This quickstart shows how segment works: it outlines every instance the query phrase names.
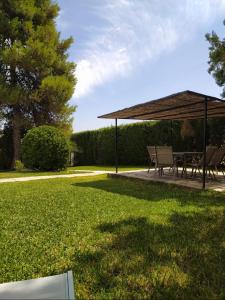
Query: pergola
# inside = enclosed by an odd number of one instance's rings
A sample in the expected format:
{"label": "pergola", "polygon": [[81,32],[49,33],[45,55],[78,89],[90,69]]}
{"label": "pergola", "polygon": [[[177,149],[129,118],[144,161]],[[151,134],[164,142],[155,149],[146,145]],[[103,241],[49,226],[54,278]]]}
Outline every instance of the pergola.
{"label": "pergola", "polygon": [[207,120],[208,118],[225,116],[225,101],[221,99],[203,94],[187,90],[158,99],[149,101],[144,103],[133,106],[107,114],[98,117],[100,118],[115,119],[115,162],[116,172],[118,172],[118,137],[117,120],[120,119],[147,120],[179,120],[202,119],[204,120],[203,141],[203,167],[202,186],[205,190],[206,172],[206,157],[207,135]]}

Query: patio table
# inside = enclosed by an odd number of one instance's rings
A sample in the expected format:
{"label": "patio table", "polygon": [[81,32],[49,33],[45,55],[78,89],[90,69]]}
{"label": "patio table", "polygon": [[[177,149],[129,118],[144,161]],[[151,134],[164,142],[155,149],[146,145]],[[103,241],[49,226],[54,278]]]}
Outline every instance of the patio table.
{"label": "patio table", "polygon": [[187,163],[189,158],[192,162],[196,157],[198,157],[203,154],[203,152],[195,151],[183,151],[181,152],[173,152],[173,155],[176,161],[176,159],[181,159],[183,167],[181,175],[181,178],[184,174],[186,178],[187,176]]}

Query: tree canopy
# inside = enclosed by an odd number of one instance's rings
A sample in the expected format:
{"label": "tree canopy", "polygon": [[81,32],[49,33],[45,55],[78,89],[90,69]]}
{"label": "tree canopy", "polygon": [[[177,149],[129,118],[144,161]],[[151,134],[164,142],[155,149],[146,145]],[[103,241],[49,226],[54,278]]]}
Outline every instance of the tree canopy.
{"label": "tree canopy", "polygon": [[[217,84],[223,88],[223,90],[221,95],[224,99],[225,97],[225,38],[221,39],[220,39],[218,35],[213,31],[211,34],[206,34],[206,38],[209,42],[210,43],[209,52],[209,67],[208,71],[212,74],[215,79]],[[224,27],[225,25],[225,19],[224,21]]]}

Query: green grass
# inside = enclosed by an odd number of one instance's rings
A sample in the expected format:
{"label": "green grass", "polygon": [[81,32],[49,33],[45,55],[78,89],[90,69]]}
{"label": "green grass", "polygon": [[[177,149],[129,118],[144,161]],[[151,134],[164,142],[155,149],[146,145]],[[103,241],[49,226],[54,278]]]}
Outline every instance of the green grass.
{"label": "green grass", "polygon": [[174,186],[132,181],[121,179],[107,179],[105,175],[94,177],[87,177],[68,179],[59,179],[31,182],[0,184],[0,222],[1,226],[0,237],[0,282],[7,282],[57,274],[72,269],[74,274],[76,295],[78,299],[144,299],[225,299],[225,195],[221,193],[193,191],[184,190]]}
{"label": "green grass", "polygon": [[[37,176],[56,175],[69,174],[73,174],[86,173],[89,171],[114,171],[116,167],[110,166],[95,166],[91,165],[93,166],[83,166],[69,167],[65,170],[61,171],[46,172],[34,171],[26,169],[19,171],[0,171],[0,179],[7,178],[13,178],[24,177]],[[119,171],[127,171],[141,169],[146,169],[146,167],[140,166],[121,166],[120,168],[119,166]]]}
{"label": "green grass", "polygon": [[54,171],[48,172],[34,171],[26,169],[19,171],[0,171],[0,179],[7,178],[15,178],[22,177],[39,176],[58,175],[67,174],[73,174],[86,173],[88,172],[84,170],[80,171],[76,170],[76,168],[74,167],[70,167],[65,170],[61,171]]}

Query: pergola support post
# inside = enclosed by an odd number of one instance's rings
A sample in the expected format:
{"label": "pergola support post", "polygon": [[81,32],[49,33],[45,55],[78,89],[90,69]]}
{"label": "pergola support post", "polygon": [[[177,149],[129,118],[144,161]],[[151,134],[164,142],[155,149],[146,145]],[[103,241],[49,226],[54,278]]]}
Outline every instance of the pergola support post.
{"label": "pergola support post", "polygon": [[118,130],[117,121],[117,117],[115,120],[115,168],[117,174],[118,172]]}
{"label": "pergola support post", "polygon": [[206,155],[207,137],[207,122],[208,104],[208,100],[206,96],[204,99],[204,117],[203,122],[204,122],[203,139],[203,171],[202,184],[202,188],[205,189],[206,175],[207,170],[206,165]]}
{"label": "pergola support post", "polygon": [[171,141],[171,145],[173,149],[173,120],[170,120],[170,127]]}

